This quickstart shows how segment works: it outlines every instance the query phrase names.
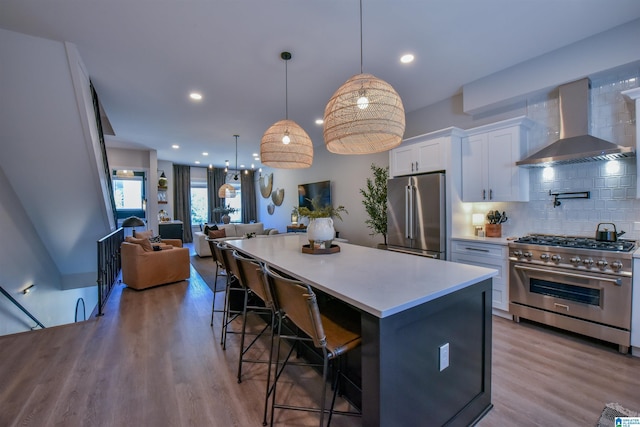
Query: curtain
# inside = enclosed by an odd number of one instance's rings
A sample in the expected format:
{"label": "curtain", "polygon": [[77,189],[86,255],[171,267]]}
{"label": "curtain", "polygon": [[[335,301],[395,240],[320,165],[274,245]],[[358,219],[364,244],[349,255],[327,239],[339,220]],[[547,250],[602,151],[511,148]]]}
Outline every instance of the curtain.
{"label": "curtain", "polygon": [[241,172],[241,189],[242,199],[241,203],[242,221],[244,223],[249,223],[257,220],[257,208],[256,195],[254,179],[254,171],[248,171],[248,173]]}
{"label": "curtain", "polygon": [[214,216],[213,209],[224,205],[223,199],[218,197],[218,188],[225,183],[226,174],[223,168],[215,168],[207,170],[208,204],[210,208],[208,222],[221,222],[220,214]]}
{"label": "curtain", "polygon": [[191,193],[190,170],[190,166],[184,165],[173,165],[174,187],[174,218],[183,222],[183,243],[190,243],[193,241],[191,225]]}

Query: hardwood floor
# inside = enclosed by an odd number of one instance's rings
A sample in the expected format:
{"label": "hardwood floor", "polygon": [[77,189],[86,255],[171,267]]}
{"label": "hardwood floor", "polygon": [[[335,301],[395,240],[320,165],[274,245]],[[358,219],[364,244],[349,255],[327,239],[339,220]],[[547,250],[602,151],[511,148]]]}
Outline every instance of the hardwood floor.
{"label": "hardwood floor", "polygon": [[[266,365],[245,365],[243,383],[236,382],[238,336],[229,335],[225,352],[220,345],[220,316],[216,317],[214,328],[209,327],[212,292],[192,267],[191,280],[137,292],[121,285],[114,288],[103,317],[65,326],[0,337],[0,426],[261,426]],[[477,424],[482,427],[510,425],[525,426],[593,426],[606,402],[617,402],[636,411],[640,409],[640,359],[618,354],[614,348],[526,323],[517,324],[494,316],[493,343],[493,409]],[[300,368],[285,377],[280,390],[292,400],[317,402],[318,375],[309,369]],[[317,415],[291,411],[276,412],[276,425],[297,426],[317,425]],[[333,426],[360,426],[360,420],[348,417],[334,417]]]}

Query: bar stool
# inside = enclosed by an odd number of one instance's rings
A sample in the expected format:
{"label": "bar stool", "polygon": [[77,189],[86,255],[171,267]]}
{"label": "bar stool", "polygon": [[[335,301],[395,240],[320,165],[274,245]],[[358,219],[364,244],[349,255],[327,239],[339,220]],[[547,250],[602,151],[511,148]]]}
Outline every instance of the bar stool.
{"label": "bar stool", "polygon": [[227,278],[225,290],[225,298],[223,312],[223,316],[221,336],[221,344],[226,350],[226,338],[228,333],[236,333],[229,329],[229,326],[236,318],[242,314],[241,310],[231,308],[232,293],[240,292],[244,292],[243,288],[237,285],[237,265],[232,253],[234,250],[222,242],[218,242],[216,246],[218,253],[218,257],[227,273]]}
{"label": "bar stool", "polygon": [[[272,297],[264,278],[262,270],[263,266],[260,262],[237,251],[233,251],[233,255],[236,262],[238,278],[241,285],[245,290],[245,296],[242,314],[243,318],[240,349],[237,378],[239,384],[242,380],[242,370],[243,362],[254,363],[263,363],[267,364],[267,380],[264,405],[263,421],[263,425],[267,424],[266,420],[268,408],[268,401],[271,389],[271,367],[273,351],[274,337],[274,327],[281,321],[275,310]],[[269,322],[258,332],[253,334],[254,338],[245,348],[245,341],[247,320],[249,312],[268,314],[270,317]],[[268,360],[254,359],[245,358],[245,355],[262,335],[268,330],[270,330],[270,336],[269,355]],[[254,296],[261,301],[263,305],[251,304],[251,296]]]}
{"label": "bar stool", "polygon": [[[344,313],[337,312],[320,311],[315,293],[309,285],[287,277],[266,265],[263,270],[272,295],[275,308],[281,312],[281,316],[289,319],[304,335],[282,335],[282,321],[278,326],[278,343],[276,351],[278,358],[274,363],[276,368],[272,394],[271,425],[273,425],[275,408],[281,409],[302,410],[320,413],[320,426],[323,427],[326,402],[326,385],[330,361],[336,360],[361,345],[361,339],[358,322],[351,321]],[[283,362],[279,361],[280,346],[282,341],[305,341],[312,342],[315,347],[322,349],[323,361],[322,377],[323,383],[321,400],[319,408],[294,406],[276,402],[278,381],[287,364],[295,346],[293,344]],[[334,405],[339,386],[338,381],[343,375],[339,367],[334,380],[334,391],[329,413],[328,426],[334,411]],[[362,415],[358,412],[336,412],[342,415]]]}
{"label": "bar stool", "polygon": [[[216,272],[215,272],[212,308],[211,321],[211,326],[213,326],[214,314],[216,312],[221,312],[224,310],[215,310],[215,305],[217,290],[217,283],[218,277],[226,276],[226,281],[230,278],[225,274],[221,274],[224,270],[224,266],[219,258],[219,250],[216,250],[217,245],[217,241],[208,237],[205,239],[208,243],[211,251],[213,261],[216,267]],[[226,292],[226,286],[225,289]]]}

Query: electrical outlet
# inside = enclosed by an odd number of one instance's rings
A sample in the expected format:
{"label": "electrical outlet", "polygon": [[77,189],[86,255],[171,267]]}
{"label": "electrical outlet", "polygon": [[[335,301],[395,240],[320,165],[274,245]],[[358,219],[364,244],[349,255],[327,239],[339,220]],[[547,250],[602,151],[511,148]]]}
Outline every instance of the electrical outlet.
{"label": "electrical outlet", "polygon": [[449,366],[449,343],[448,343],[441,345],[439,348],[439,368],[441,372]]}

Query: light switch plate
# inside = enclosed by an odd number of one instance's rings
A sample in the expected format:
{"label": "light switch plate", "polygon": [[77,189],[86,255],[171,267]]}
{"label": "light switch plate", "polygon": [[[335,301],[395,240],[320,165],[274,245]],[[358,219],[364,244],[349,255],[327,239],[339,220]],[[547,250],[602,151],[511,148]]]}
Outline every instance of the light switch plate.
{"label": "light switch plate", "polygon": [[441,345],[439,348],[439,368],[441,372],[449,366],[449,343],[448,343]]}

